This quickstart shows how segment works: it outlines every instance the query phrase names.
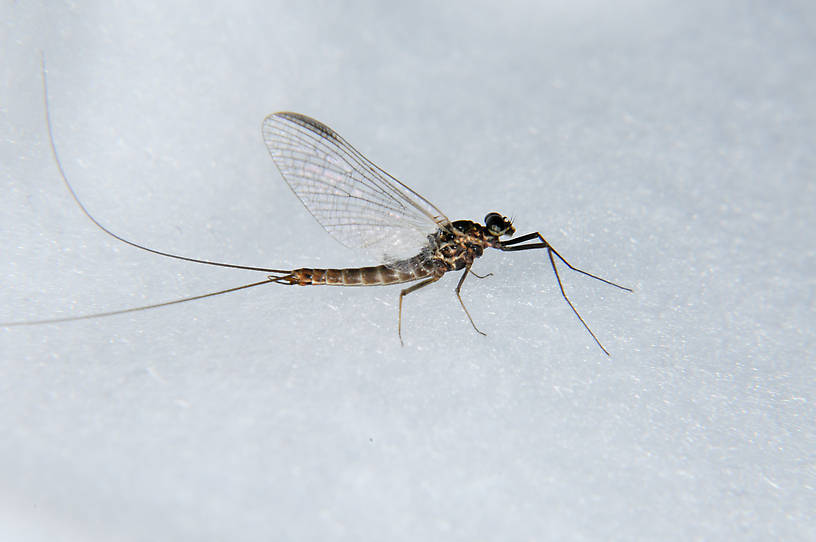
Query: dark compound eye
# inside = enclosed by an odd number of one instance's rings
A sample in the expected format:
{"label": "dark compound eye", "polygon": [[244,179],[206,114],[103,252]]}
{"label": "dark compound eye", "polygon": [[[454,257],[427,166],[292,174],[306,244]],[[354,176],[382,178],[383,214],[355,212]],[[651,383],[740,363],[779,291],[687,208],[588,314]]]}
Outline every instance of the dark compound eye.
{"label": "dark compound eye", "polygon": [[492,235],[499,236],[503,235],[507,233],[512,233],[514,230],[509,220],[498,213],[492,212],[485,216],[485,226]]}
{"label": "dark compound eye", "polygon": [[489,227],[494,224],[501,223],[503,218],[500,214],[493,212],[487,214],[484,220],[485,225]]}

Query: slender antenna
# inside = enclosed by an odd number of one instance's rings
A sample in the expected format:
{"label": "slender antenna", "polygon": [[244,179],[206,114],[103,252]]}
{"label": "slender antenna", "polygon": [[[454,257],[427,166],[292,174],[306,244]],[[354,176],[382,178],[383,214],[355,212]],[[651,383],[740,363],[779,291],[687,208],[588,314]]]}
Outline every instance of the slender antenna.
{"label": "slender antenna", "polygon": [[270,276],[265,280],[223,290],[195,296],[160,303],[137,307],[106,312],[70,317],[66,317],[42,320],[11,322],[0,322],[0,327],[15,327],[57,323],[91,319],[123,314],[168,306],[215,296],[233,292],[273,282],[277,282],[276,277]]}
{"label": "slender antenna", "polygon": [[56,147],[51,119],[44,53],[41,51],[41,59],[43,86],[44,95],[43,95],[50,146],[51,150],[62,180],[76,203],[87,217],[102,231],[121,242],[142,250],[162,256],[190,262],[222,267],[277,273],[288,273],[288,271],[218,262],[187,257],[152,249],[126,239],[111,231],[92,216],[78,197],[69,181],[61,163]]}

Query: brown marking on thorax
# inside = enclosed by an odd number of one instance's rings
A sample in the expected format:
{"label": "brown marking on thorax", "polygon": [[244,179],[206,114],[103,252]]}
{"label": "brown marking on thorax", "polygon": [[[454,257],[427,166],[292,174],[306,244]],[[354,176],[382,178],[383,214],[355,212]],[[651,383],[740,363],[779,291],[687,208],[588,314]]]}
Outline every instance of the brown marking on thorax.
{"label": "brown marking on thorax", "polygon": [[435,234],[432,242],[433,252],[433,257],[445,265],[447,271],[460,270],[473,263],[475,259],[482,256],[485,248],[494,246],[494,238],[488,235],[482,225],[466,220],[452,222],[455,232],[449,232],[441,230]]}

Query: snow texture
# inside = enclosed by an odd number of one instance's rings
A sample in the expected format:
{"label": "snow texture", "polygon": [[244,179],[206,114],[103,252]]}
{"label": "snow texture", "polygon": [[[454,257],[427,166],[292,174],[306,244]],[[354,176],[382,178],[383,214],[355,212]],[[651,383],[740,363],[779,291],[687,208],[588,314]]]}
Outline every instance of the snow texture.
{"label": "snow texture", "polygon": [[202,258],[279,268],[376,264],[334,242],[301,206],[277,173],[260,137],[260,121],[271,111],[295,110],[325,122],[370,158],[456,219],[480,219],[491,210],[514,216],[519,233],[539,231],[574,265],[634,288],[632,295],[562,269],[570,298],[612,354],[604,356],[563,302],[544,253],[488,253],[473,268],[492,277],[465,281],[462,297],[486,338],[473,332],[453,293],[458,273],[405,299],[402,348],[396,334],[398,288],[305,288],[270,285],[212,299],[103,319],[0,330],[0,540],[456,540],[816,540],[815,319],[816,219],[816,8],[812,2],[635,1],[361,3],[257,2],[3,3],[0,9],[0,139],[2,286],[0,321],[52,318],[143,305],[262,280],[264,275],[168,260],[125,246],[96,229],[69,198],[48,147],[39,54],[45,52],[55,139],[66,171],[90,211],[115,232],[154,248]]}

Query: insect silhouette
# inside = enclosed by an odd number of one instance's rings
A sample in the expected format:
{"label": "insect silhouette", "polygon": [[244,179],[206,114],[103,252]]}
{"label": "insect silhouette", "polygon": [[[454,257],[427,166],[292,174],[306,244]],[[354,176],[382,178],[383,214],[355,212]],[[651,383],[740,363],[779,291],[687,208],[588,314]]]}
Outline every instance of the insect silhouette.
{"label": "insect silhouette", "polygon": [[0,324],[6,326],[63,322],[138,311],[210,297],[270,283],[306,286],[320,285],[369,286],[416,283],[400,291],[398,314],[398,335],[402,344],[401,321],[404,296],[438,281],[449,271],[462,271],[454,293],[475,331],[483,335],[474,322],[461,297],[461,287],[469,274],[479,277],[471,269],[474,261],[490,248],[506,252],[546,250],[562,296],[589,334],[604,353],[609,354],[566,295],[556,263],[556,258],[573,271],[626,291],[632,290],[572,266],[537,232],[514,237],[515,229],[511,221],[500,213],[490,211],[481,224],[468,220],[451,221],[438,207],[370,161],[325,124],[302,114],[287,112],[273,113],[263,120],[262,135],[271,156],[284,180],[307,209],[329,234],[348,247],[366,249],[376,255],[382,263],[376,266],[340,269],[303,268],[286,270],[246,266],[191,258],[149,248],[123,238],[98,222],[81,202],[65,174],[55,145],[49,106],[45,66],[43,60],[43,82],[45,107],[51,150],[63,181],[83,213],[100,229],[121,242],[158,255],[202,264],[267,272],[265,280],[202,295],[146,306],[81,316]]}

